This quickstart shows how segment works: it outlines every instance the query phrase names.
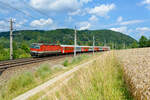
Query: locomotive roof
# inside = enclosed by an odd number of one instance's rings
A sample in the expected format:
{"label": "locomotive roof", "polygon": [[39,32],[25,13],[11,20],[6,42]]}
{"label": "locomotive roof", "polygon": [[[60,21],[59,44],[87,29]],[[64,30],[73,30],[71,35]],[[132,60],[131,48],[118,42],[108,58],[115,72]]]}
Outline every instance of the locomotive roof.
{"label": "locomotive roof", "polygon": [[[59,46],[66,47],[74,47],[74,45],[61,45]],[[76,47],[94,47],[92,46],[81,46],[77,45]],[[96,47],[109,47],[107,46],[93,46]]]}
{"label": "locomotive roof", "polygon": [[56,45],[58,44],[54,44],[44,43],[31,43],[34,45]]}

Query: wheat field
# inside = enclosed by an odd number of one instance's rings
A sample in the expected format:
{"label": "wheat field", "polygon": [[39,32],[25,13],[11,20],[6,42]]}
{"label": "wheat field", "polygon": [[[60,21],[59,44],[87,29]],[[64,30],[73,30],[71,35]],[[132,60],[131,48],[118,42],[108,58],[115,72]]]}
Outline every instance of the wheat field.
{"label": "wheat field", "polygon": [[121,62],[123,64],[123,68],[124,76],[126,82],[129,86],[130,90],[132,94],[136,100],[150,100],[150,48],[143,48],[141,49],[133,49],[125,50],[115,51],[116,54],[118,58]]}

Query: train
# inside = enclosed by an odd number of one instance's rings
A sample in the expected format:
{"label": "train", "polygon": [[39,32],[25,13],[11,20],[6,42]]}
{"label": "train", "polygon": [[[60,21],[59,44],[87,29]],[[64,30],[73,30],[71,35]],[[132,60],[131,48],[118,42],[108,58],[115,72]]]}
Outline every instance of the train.
{"label": "train", "polygon": [[[63,54],[67,54],[74,53],[75,46],[73,45],[57,45],[53,44],[41,43],[32,43],[31,47],[30,48],[30,53],[32,57],[41,57],[51,55]],[[78,46],[77,44],[76,48],[76,52],[78,53],[91,52],[95,51],[93,52],[105,51],[109,51],[110,49],[110,47],[108,46]]]}

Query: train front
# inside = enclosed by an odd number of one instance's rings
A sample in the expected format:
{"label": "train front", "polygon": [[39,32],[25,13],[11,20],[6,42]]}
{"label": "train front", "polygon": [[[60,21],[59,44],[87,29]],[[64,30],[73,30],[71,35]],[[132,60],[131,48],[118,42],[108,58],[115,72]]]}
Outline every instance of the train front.
{"label": "train front", "polygon": [[32,43],[31,47],[30,48],[30,53],[32,57],[40,57],[41,55],[40,51],[42,50],[40,48],[41,44],[37,43]]}

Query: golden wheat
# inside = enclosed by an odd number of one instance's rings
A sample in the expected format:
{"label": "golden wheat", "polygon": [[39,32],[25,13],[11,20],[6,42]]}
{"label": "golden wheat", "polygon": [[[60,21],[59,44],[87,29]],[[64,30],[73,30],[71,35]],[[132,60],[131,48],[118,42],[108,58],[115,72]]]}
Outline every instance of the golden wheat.
{"label": "golden wheat", "polygon": [[116,54],[119,59],[120,59],[123,64],[123,67],[124,75],[127,85],[128,83],[132,94],[135,98],[135,99],[140,100],[150,100],[150,48],[143,48],[141,49],[136,49],[124,50],[116,51]]}

